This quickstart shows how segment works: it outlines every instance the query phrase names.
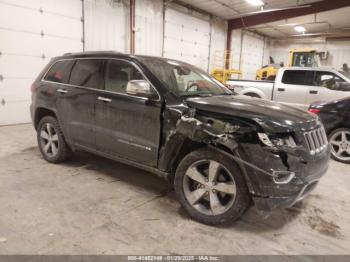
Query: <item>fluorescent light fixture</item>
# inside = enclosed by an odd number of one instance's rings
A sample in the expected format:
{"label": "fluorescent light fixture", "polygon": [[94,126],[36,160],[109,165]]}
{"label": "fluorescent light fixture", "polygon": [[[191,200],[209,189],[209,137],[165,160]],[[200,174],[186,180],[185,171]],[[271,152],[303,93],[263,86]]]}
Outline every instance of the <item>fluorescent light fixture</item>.
{"label": "fluorescent light fixture", "polygon": [[264,4],[265,3],[261,0],[245,0],[246,2],[254,6],[263,6]]}
{"label": "fluorescent light fixture", "polygon": [[295,25],[294,30],[300,33],[305,33],[306,29],[304,26],[302,26],[298,25],[300,26],[296,26]]}

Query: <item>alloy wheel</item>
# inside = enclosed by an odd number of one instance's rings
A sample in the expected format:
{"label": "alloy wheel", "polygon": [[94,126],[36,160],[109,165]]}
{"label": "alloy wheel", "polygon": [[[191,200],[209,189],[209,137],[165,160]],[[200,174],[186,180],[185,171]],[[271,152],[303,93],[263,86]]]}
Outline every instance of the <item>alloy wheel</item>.
{"label": "alloy wheel", "polygon": [[219,215],[225,213],[234,203],[236,196],[237,189],[235,181],[232,174],[221,164],[212,160],[202,160],[192,164],[186,171],[183,182],[184,193],[188,203],[198,211],[206,215]]}
{"label": "alloy wheel", "polygon": [[45,123],[42,127],[40,131],[40,138],[41,146],[45,154],[49,156],[49,157],[53,157],[57,155],[58,151],[59,144],[58,143],[58,135],[54,127],[49,123]]}
{"label": "alloy wheel", "polygon": [[350,159],[350,131],[343,130],[338,132],[337,132],[332,135],[329,140],[331,146],[331,150],[334,157],[340,160],[345,161],[349,161]]}

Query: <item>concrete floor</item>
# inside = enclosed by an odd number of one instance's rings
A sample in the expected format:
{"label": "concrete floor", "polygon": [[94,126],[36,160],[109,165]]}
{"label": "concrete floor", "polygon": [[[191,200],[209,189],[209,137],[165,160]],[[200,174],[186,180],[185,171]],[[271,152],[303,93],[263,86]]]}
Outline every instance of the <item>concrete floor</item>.
{"label": "concrete floor", "polygon": [[42,159],[37,148],[34,130],[31,125],[0,127],[0,139],[1,143],[0,158],[0,254],[350,254],[350,166],[331,161],[330,171],[321,181],[317,189],[298,207],[279,211],[265,219],[252,208],[240,220],[230,227],[210,227],[190,220],[178,203],[171,188],[162,180],[146,172],[88,154],[80,153],[67,163],[58,165],[49,164]]}

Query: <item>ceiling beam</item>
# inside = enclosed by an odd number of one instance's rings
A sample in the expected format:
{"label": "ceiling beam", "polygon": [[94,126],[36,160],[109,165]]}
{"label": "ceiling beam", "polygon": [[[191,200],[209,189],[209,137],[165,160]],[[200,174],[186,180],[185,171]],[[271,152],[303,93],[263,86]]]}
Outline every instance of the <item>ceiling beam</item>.
{"label": "ceiling beam", "polygon": [[296,17],[311,14],[332,10],[345,7],[350,6],[350,0],[323,0],[321,1],[312,3],[303,8],[299,8],[271,11],[272,12],[259,13],[229,20],[229,28],[230,30],[248,27],[254,26],[258,25]]}

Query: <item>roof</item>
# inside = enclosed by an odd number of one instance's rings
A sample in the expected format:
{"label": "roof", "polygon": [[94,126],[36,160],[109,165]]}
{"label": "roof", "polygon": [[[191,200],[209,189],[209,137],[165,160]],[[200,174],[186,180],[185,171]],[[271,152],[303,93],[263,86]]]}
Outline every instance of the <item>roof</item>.
{"label": "roof", "polygon": [[80,52],[66,53],[61,56],[54,57],[53,60],[62,59],[84,58],[110,58],[108,57],[115,58],[134,59],[138,60],[143,59],[153,59],[166,61],[169,60],[183,64],[192,65],[184,61],[163,57],[154,56],[140,55],[134,55],[113,51],[87,51],[85,52]]}
{"label": "roof", "polygon": [[88,51],[84,52],[78,52],[66,53],[61,56],[66,57],[83,57],[100,56],[126,56],[130,57],[130,55],[129,55],[114,51]]}
{"label": "roof", "polygon": [[283,67],[282,69],[288,70],[286,69],[295,70],[300,70],[317,71],[330,71],[337,70],[337,69],[329,67]]}
{"label": "roof", "polygon": [[128,58],[148,58],[161,59],[163,60],[168,58],[153,56],[139,55],[135,55],[127,54],[115,51],[86,51],[84,52],[78,52],[66,53],[61,56],[55,57],[58,58],[79,58],[98,57],[109,57]]}

